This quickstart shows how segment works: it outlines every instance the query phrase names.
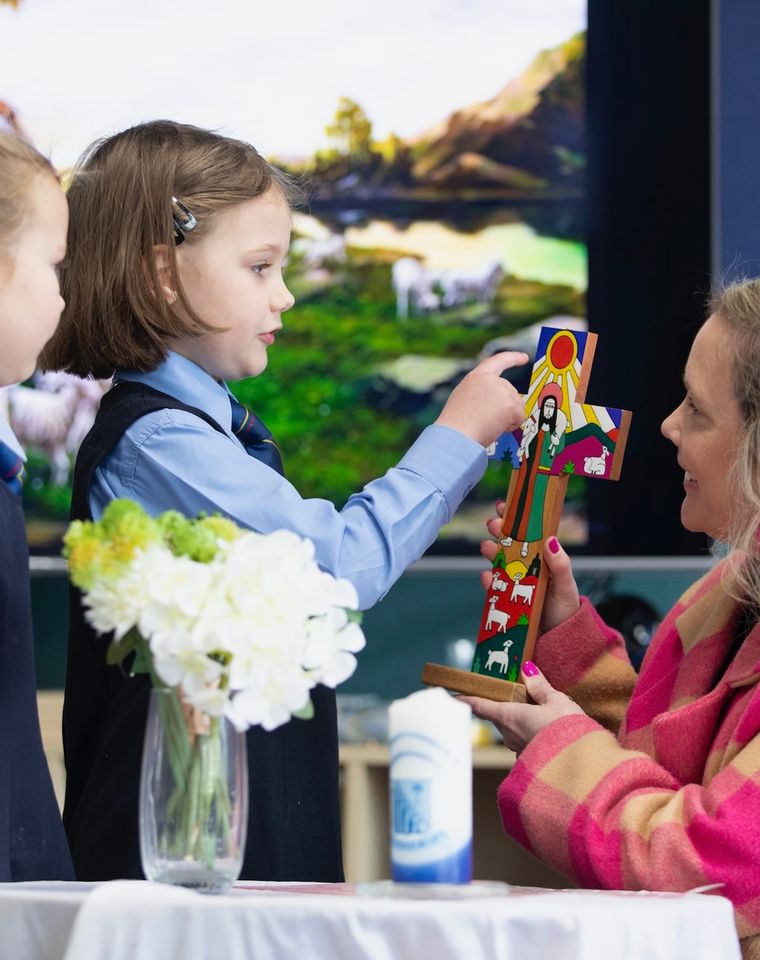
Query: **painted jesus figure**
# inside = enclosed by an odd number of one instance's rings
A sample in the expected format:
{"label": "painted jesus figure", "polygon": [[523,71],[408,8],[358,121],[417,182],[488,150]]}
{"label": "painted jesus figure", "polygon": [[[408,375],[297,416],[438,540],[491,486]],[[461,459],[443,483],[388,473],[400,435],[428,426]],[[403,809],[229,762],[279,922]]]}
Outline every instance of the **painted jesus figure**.
{"label": "painted jesus figure", "polygon": [[529,543],[543,539],[543,517],[547,484],[554,458],[564,447],[564,438],[568,423],[567,417],[561,408],[563,396],[561,387],[555,383],[549,383],[542,390],[534,410],[522,426],[522,437],[517,453],[519,465],[516,485],[504,517],[502,545],[509,547],[514,540],[522,541],[521,556],[527,556]]}

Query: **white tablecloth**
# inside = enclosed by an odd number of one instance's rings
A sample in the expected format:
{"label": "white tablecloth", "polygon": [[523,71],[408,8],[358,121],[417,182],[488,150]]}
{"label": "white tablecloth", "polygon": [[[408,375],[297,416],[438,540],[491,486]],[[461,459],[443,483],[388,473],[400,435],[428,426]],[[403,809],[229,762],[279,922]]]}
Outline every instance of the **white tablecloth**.
{"label": "white tablecloth", "polygon": [[145,882],[119,881],[95,885],[55,883],[0,884],[0,960],[178,960],[287,958],[333,960],[616,960],[736,960],[740,957],[731,904],[721,896],[698,894],[679,895],[582,891],[545,891],[511,888],[501,895],[472,899],[440,900],[407,900],[361,895],[350,885],[272,885],[234,890],[226,896],[214,897]]}

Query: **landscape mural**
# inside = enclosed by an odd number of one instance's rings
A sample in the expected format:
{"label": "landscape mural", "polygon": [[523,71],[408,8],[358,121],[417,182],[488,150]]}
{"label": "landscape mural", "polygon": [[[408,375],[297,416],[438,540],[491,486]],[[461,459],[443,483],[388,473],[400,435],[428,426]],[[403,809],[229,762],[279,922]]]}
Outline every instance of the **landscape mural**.
{"label": "landscape mural", "polygon": [[[309,119],[318,116],[321,132],[308,149],[295,149],[290,142],[264,144],[246,128],[228,131],[252,139],[270,158],[305,183],[307,202],[296,216],[287,280],[296,298],[263,377],[233,385],[237,396],[262,414],[283,452],[288,475],[303,494],[344,502],[350,494],[395,463],[423,427],[434,420],[451,388],[481,358],[505,346],[534,352],[541,324],[585,330],[586,253],[585,220],[584,6],[576,0],[552,0],[547,6],[571,8],[580,27],[550,45],[537,42],[519,70],[513,55],[497,65],[501,80],[480,99],[461,101],[451,92],[446,109],[416,103],[415,128],[393,129],[364,73],[346,72],[323,101],[309,102]],[[70,462],[105,385],[75,383],[54,375],[5,391],[10,417],[31,452],[25,495],[31,539],[40,549],[54,543],[68,510]],[[94,125],[88,136],[79,110],[76,134],[61,133],[10,75],[7,64],[0,68],[0,98],[6,98],[24,128],[64,167],[102,130]],[[506,492],[507,475],[495,464],[433,548],[440,552],[471,552],[496,499]],[[584,541],[583,478],[571,477],[563,533],[567,543]],[[0,6],[0,32],[16,30],[35,4],[21,0],[16,9]],[[131,123],[155,115],[147,83]],[[355,7],[353,30],[372,30],[373,11]],[[486,28],[497,4],[477,3],[471,13]],[[190,103],[180,119],[213,126]],[[431,39],[435,41],[435,15],[442,5],[428,1]],[[524,5],[507,3],[517,26]],[[514,381],[524,390],[530,365]],[[376,88],[390,81],[378,70]],[[476,54],[468,69],[478,70]],[[300,69],[295,56],[289,70]]]}

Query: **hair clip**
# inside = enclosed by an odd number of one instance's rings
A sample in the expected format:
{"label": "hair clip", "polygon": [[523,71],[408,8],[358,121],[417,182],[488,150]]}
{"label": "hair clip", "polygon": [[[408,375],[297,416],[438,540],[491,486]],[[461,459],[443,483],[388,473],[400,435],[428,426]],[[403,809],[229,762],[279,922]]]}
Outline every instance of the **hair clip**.
{"label": "hair clip", "polygon": [[181,216],[174,212],[172,218],[173,220],[175,245],[180,245],[185,239],[186,235],[190,233],[197,225],[197,220],[186,206],[180,201],[176,197],[172,196],[172,203],[180,211]]}

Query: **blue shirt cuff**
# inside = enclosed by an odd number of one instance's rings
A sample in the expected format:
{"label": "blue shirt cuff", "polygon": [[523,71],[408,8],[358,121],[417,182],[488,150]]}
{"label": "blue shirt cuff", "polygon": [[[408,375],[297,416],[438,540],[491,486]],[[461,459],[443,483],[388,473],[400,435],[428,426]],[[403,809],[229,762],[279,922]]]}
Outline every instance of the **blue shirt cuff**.
{"label": "blue shirt cuff", "polygon": [[484,447],[454,429],[443,426],[432,425],[426,428],[400,461],[397,467],[414,472],[439,489],[447,504],[449,521],[463,500],[484,474],[488,461]]}

